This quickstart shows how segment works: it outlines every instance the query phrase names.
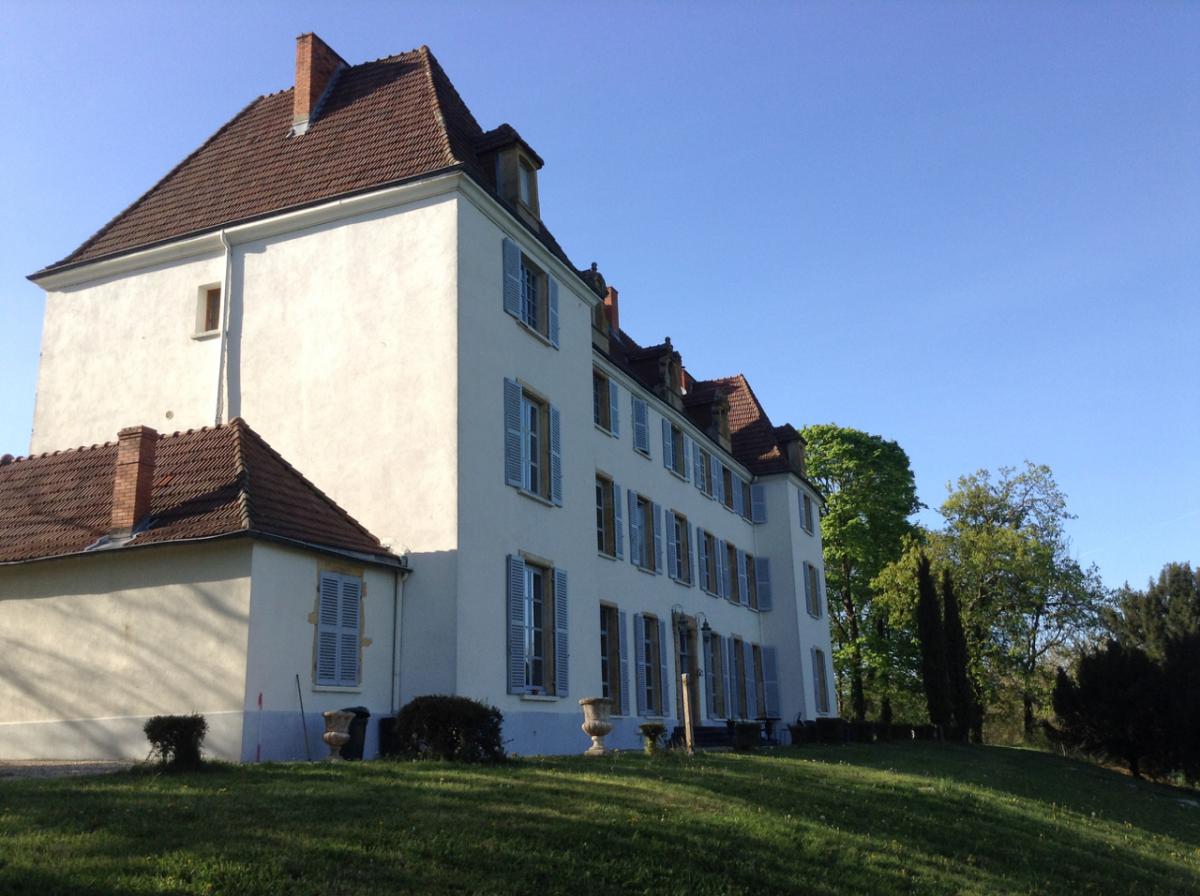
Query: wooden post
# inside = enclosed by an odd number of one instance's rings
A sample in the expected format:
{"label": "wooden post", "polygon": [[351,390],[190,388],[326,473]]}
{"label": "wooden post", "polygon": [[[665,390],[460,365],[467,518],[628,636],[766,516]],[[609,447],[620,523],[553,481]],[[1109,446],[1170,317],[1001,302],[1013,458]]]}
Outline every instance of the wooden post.
{"label": "wooden post", "polygon": [[691,703],[690,705],[689,673],[681,673],[682,693],[683,719],[686,751],[690,755],[694,754],[694,736]]}

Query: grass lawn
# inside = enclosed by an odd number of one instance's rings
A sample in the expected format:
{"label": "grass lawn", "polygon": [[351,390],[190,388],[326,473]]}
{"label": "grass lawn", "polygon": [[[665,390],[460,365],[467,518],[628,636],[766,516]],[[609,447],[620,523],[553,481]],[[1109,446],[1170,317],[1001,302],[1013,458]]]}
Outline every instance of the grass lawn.
{"label": "grass lawn", "polygon": [[611,759],[523,759],[497,768],[385,763],[227,767],[188,776],[122,775],[48,781],[0,781],[0,893],[52,894],[181,893],[276,894],[426,893],[599,894],[632,893],[912,893],[1135,894],[1200,893],[1200,808],[1183,804],[1200,794],[1146,785],[1112,772],[1037,752],[991,747],[909,744],[786,749],[754,755],[715,754],[657,759],[630,754]]}

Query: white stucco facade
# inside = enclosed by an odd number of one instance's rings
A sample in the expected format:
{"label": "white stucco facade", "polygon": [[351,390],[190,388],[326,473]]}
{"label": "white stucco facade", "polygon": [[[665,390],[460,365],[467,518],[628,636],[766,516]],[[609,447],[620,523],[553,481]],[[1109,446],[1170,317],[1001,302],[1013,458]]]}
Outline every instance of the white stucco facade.
{"label": "white stucco facade", "polygon": [[[591,314],[598,297],[493,199],[462,174],[453,174],[225,231],[228,257],[217,234],[48,276],[45,339],[32,444],[33,452],[102,441],[123,426],[140,423],[168,430],[212,425],[215,414],[244,417],[273,447],[396,552],[408,555],[412,570],[393,631],[400,631],[398,674],[382,690],[373,683],[357,695],[314,695],[309,711],[362,702],[377,716],[422,693],[456,693],[490,702],[503,710],[509,749],[522,753],[574,752],[586,747],[577,699],[601,693],[599,606],[671,620],[672,609],[704,618],[714,632],[777,650],[781,718],[814,717],[812,647],[830,657],[828,618],[809,616],[803,599],[802,562],[821,568],[820,533],[802,530],[799,505],[806,482],[786,472],[756,479],[766,500],[767,522],[751,524],[663,467],[658,421],[664,414],[744,479],[752,475],[690,422],[593,350]],[[596,553],[595,476],[599,472],[771,564],[773,607],[761,613],[654,574]],[[567,695],[533,697],[508,693],[505,558],[524,554],[568,573],[570,678]],[[254,595],[245,642],[245,698],[237,707],[246,712],[262,690],[266,708],[283,726],[305,642],[301,624],[255,626],[260,607],[285,607],[305,585],[280,548],[256,548],[251,561]],[[561,413],[562,507],[532,498],[505,483],[504,378],[518,380]],[[559,346],[553,347],[503,310],[502,242],[507,236],[558,283]],[[197,289],[207,283],[228,283],[227,340],[191,338]],[[598,367],[619,386],[619,439],[595,427],[592,417],[592,371]],[[649,402],[650,458],[633,451],[629,411],[632,393]],[[636,744],[635,709],[611,738],[617,747]],[[668,724],[674,723],[674,663],[664,700]],[[737,366],[736,359],[706,359],[704,367]],[[392,586],[368,581],[371,600]],[[107,384],[143,372],[119,391]],[[371,660],[383,639],[372,634]]]}

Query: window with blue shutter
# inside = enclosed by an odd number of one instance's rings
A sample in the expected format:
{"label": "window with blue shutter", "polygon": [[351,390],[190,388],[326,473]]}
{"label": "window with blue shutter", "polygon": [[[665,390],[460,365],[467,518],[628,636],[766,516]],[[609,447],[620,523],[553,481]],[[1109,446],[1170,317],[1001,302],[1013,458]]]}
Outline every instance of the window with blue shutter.
{"label": "window with blue shutter", "polygon": [[558,283],[522,252],[518,244],[506,237],[502,243],[503,271],[503,304],[504,310],[557,348],[559,343],[559,320]]}
{"label": "window with blue shutter", "polygon": [[764,700],[766,717],[772,719],[780,719],[780,700],[778,678],[776,648],[767,646],[761,648]]}
{"label": "window with blue shutter", "polygon": [[516,381],[505,378],[504,384],[505,452],[505,478],[506,484],[519,488],[523,486],[522,460],[523,444],[523,430],[521,422],[522,389]]}
{"label": "window with blue shutter", "polygon": [[517,381],[506,378],[504,384],[505,454],[505,483],[548,500],[561,507],[563,498],[562,447],[560,413],[558,409],[526,390]]}
{"label": "window with blue shutter", "polygon": [[716,696],[717,664],[714,655],[714,644],[716,640],[712,632],[703,634],[705,695],[706,719],[718,719],[717,711]]}
{"label": "window with blue shutter", "polygon": [[678,541],[677,530],[678,526],[676,516],[672,512],[667,519],[667,535],[666,542],[667,564],[667,575],[673,580],[678,580],[680,576],[678,568],[679,564]]}
{"label": "window with blue shutter", "polygon": [[703,493],[707,493],[707,487],[706,474],[704,460],[704,453],[698,442],[692,441],[693,456],[692,467],[692,476],[695,486]]}
{"label": "window with blue shutter", "polygon": [[554,569],[554,656],[555,660],[554,681],[554,696],[565,697],[569,695],[569,642],[567,573],[560,569]]}
{"label": "window with blue shutter", "polygon": [[526,573],[524,561],[519,557],[511,555],[507,556],[506,576],[506,586],[508,622],[508,693],[513,694],[526,692],[525,594],[525,579]]}
{"label": "window with blue shutter", "polygon": [[773,607],[771,579],[769,558],[758,557],[754,560],[758,609],[762,611],[770,611]]}
{"label": "window with blue shutter", "polygon": [[562,506],[563,502],[562,444],[561,437],[560,412],[552,404],[549,408],[550,436],[550,499],[556,506]]}
{"label": "window with blue shutter", "polygon": [[663,558],[664,554],[663,513],[661,506],[657,504],[650,504],[653,533],[653,547],[654,553],[653,557],[654,573],[662,574],[664,567]]}
{"label": "window with blue shutter", "polygon": [[740,516],[745,516],[743,481],[739,478],[735,477],[733,481],[733,510]]}
{"label": "window with blue shutter", "polygon": [[724,686],[724,691],[726,699],[726,717],[730,719],[739,718],[738,690],[736,683],[736,662],[734,654],[735,642],[733,637],[723,639],[722,643]]}
{"label": "window with blue shutter", "polygon": [[610,380],[609,385],[610,417],[610,431],[613,436],[619,436],[619,389],[616,383]]}
{"label": "window with blue shutter", "polygon": [[624,529],[623,522],[623,505],[621,497],[621,490],[617,482],[612,482],[612,505],[614,509],[615,523],[615,556],[619,559],[623,558]]}
{"label": "window with blue shutter", "polygon": [[765,495],[763,486],[759,484],[752,484],[750,488],[751,506],[751,521],[755,523],[765,523],[767,520],[767,515]]}
{"label": "window with blue shutter", "polygon": [[670,423],[664,416],[661,420],[663,455],[663,460],[664,466],[668,469],[673,469],[673,460],[674,456],[673,441],[673,431]]}
{"label": "window with blue shutter", "polygon": [[361,615],[362,581],[360,577],[322,571],[319,581],[319,600],[316,639],[316,684],[324,686],[355,687],[361,683]]}
{"label": "window with blue shutter", "polygon": [[635,676],[635,689],[638,716],[648,716],[647,690],[646,683],[646,662],[645,617],[640,613],[634,615]]}
{"label": "window with blue shutter", "polygon": [[711,493],[716,500],[721,503],[725,503],[724,478],[724,465],[714,457],[710,460],[713,484]]}
{"label": "window with blue shutter", "polygon": [[635,450],[648,457],[650,456],[650,442],[648,422],[648,407],[645,401],[632,395],[631,402],[633,429],[633,446]]}
{"label": "window with blue shutter", "polygon": [[830,710],[830,706],[826,663],[824,651],[814,647],[812,653],[813,674],[816,709],[818,713],[827,714]]}
{"label": "window with blue shutter", "polygon": [[518,245],[506,237],[503,241],[503,302],[504,310],[520,320],[522,314],[521,252]]}
{"label": "window with blue shutter", "polygon": [[657,650],[659,663],[658,674],[658,694],[657,715],[666,716],[665,707],[670,705],[670,696],[669,679],[667,671],[667,657],[669,641],[667,639],[667,630],[665,620],[658,620],[658,639]]}
{"label": "window with blue shutter", "polygon": [[559,348],[559,307],[558,284],[554,278],[547,276],[546,281],[548,288],[548,326],[546,335],[551,343],[555,348]]}
{"label": "window with blue shutter", "polygon": [[749,580],[747,566],[747,556],[745,552],[739,549],[736,553],[738,592],[738,603],[744,606],[750,606],[750,595]]}
{"label": "window with blue shutter", "polygon": [[753,645],[743,641],[742,645],[746,700],[745,716],[749,719],[758,719],[761,714],[758,698],[757,684],[756,651]]}
{"label": "window with blue shutter", "polygon": [[569,683],[568,618],[567,576],[565,571],[546,568],[526,561],[518,556],[508,555],[506,566],[506,605],[508,621],[508,693],[554,694],[561,697],[567,695]]}
{"label": "window with blue shutter", "polygon": [[708,546],[706,533],[697,526],[696,531],[696,543],[698,582],[703,591],[713,591],[712,585],[709,574],[708,557]]}
{"label": "window with blue shutter", "polygon": [[806,494],[802,492],[799,494],[801,527],[810,535],[814,533],[814,521],[813,504],[811,498]]}
{"label": "window with blue shutter", "polygon": [[621,715],[629,715],[630,711],[629,690],[627,630],[627,615],[625,611],[620,611],[618,615],[619,622],[618,637],[620,681],[620,704],[618,709]]}

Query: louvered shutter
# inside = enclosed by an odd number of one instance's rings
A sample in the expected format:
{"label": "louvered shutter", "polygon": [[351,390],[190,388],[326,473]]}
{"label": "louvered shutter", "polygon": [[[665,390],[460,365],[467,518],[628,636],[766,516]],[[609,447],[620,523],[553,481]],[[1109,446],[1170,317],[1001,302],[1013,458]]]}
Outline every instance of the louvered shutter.
{"label": "louvered shutter", "polygon": [[738,602],[744,606],[749,606],[749,585],[747,563],[747,557],[744,551],[738,549],[737,556]]}
{"label": "louvered shutter", "polygon": [[522,693],[526,691],[525,665],[525,623],[524,606],[525,576],[526,570],[524,561],[520,557],[509,555],[507,559],[507,583],[506,587],[508,618],[508,693]]}
{"label": "louvered shutter", "polygon": [[734,511],[740,516],[745,516],[743,486],[740,478],[734,477],[732,481]]}
{"label": "louvered shutter", "polygon": [[553,277],[547,276],[548,288],[548,339],[556,349],[559,345],[559,298],[557,281]]}
{"label": "louvered shutter", "polygon": [[637,712],[639,716],[647,716],[645,669],[645,617],[640,613],[634,615],[635,665],[635,680]]}
{"label": "louvered shutter", "polygon": [[703,452],[698,442],[692,442],[693,454],[693,471],[692,475],[695,487],[703,492],[705,489],[705,484],[703,480],[703,461],[702,463]]}
{"label": "louvered shutter", "polygon": [[523,436],[521,414],[521,401],[522,391],[518,382],[505,378],[504,383],[505,456],[505,483],[519,488],[523,486],[522,466]]}
{"label": "louvered shutter", "polygon": [[734,658],[734,642],[732,638],[723,638],[722,651],[724,663],[724,680],[726,700],[726,708],[727,718],[734,719],[738,718],[738,696],[735,684],[736,662]]}
{"label": "louvered shutter", "polygon": [[802,570],[804,585],[806,609],[809,614],[813,614],[812,579],[811,581],[810,566],[806,560],[802,564]]}
{"label": "louvered shutter", "polygon": [[549,409],[550,429],[550,457],[551,479],[551,501],[558,506],[562,506],[563,498],[562,449],[560,419],[560,414],[557,408],[551,405]]}
{"label": "louvered shutter", "polygon": [[322,573],[320,577],[317,640],[316,680],[318,685],[336,685],[337,681],[338,665],[337,661],[340,588],[338,577],[330,573]]}
{"label": "louvered shutter", "polygon": [[555,695],[560,698],[569,695],[569,640],[567,572],[555,568],[554,572],[555,682]]}
{"label": "louvered shutter", "polygon": [[360,640],[361,580],[356,577],[342,575],[341,586],[339,648],[337,683],[341,686],[353,687],[359,684]]}
{"label": "louvered shutter", "polygon": [[816,710],[821,713],[827,713],[829,709],[827,684],[822,652],[816,647],[811,648],[812,660],[815,704]]}
{"label": "louvered shutter", "polygon": [[724,503],[724,478],[723,473],[724,467],[723,463],[714,458],[711,463],[713,483],[712,493],[718,502]]}
{"label": "louvered shutter", "polygon": [[503,305],[506,312],[520,319],[522,310],[521,291],[521,252],[519,246],[505,237],[503,241]]}
{"label": "louvered shutter", "polygon": [[716,539],[714,542],[714,549],[716,553],[715,560],[715,569],[717,578],[716,587],[713,589],[717,595],[724,598],[728,597],[728,577],[726,567],[726,546],[724,540]]}
{"label": "louvered shutter", "polygon": [[822,614],[825,603],[824,599],[825,597],[823,576],[818,568],[813,565],[814,595],[815,593],[814,608],[814,615],[819,618]]}
{"label": "louvered shutter", "polygon": [[697,558],[697,566],[698,576],[697,580],[703,590],[711,590],[711,584],[708,577],[707,554],[707,545],[703,530],[696,526],[695,531],[696,546],[695,551]]}
{"label": "louvered shutter", "polygon": [[706,719],[716,719],[715,708],[715,697],[714,684],[716,672],[713,654],[713,639],[711,633],[703,635],[704,661],[704,674]]}
{"label": "louvered shutter", "polygon": [[745,712],[747,718],[754,719],[759,717],[759,712],[757,694],[757,681],[755,671],[752,645],[748,642],[743,642],[742,646],[743,656],[743,664],[747,705]]}
{"label": "louvered shutter", "polygon": [[684,535],[689,538],[688,561],[688,581],[690,585],[695,585],[698,581],[696,573],[696,566],[697,550],[696,541],[692,540],[694,530],[686,523],[684,525]]}
{"label": "louvered shutter", "polygon": [[623,509],[621,498],[621,490],[615,481],[612,485],[612,502],[614,510],[615,530],[615,556],[619,559],[623,559],[624,548],[623,544],[624,540]]}
{"label": "louvered shutter", "polygon": [[758,607],[759,611],[770,611],[773,607],[769,558],[759,556],[755,561],[755,567]]}
{"label": "louvered shutter", "polygon": [[776,648],[763,646],[761,650],[763,673],[763,682],[765,714],[768,718],[780,718],[780,701],[778,680]]}
{"label": "louvered shutter", "polygon": [[690,480],[691,475],[692,441],[689,436],[683,435],[683,447],[682,454],[684,465],[684,469],[680,471],[685,479]]}
{"label": "louvered shutter", "polygon": [[614,381],[609,380],[610,424],[610,431],[615,436],[619,436],[619,388]]}
{"label": "louvered shutter", "polygon": [[625,611],[619,611],[618,616],[619,621],[618,644],[620,682],[619,687],[620,701],[618,709],[621,715],[629,715],[630,708],[629,697],[627,615]]}
{"label": "louvered shutter", "polygon": [[661,420],[663,451],[663,460],[664,466],[668,469],[673,469],[673,442],[671,425],[666,418],[662,418]]}
{"label": "louvered shutter", "polygon": [[674,514],[670,514],[665,522],[666,536],[667,574],[672,580],[680,578],[677,574],[678,558],[677,540],[675,534],[678,524]]}
{"label": "louvered shutter", "polygon": [[631,406],[633,425],[633,441],[635,449],[649,455],[649,441],[647,415],[647,404],[642,400],[632,396]]}
{"label": "louvered shutter", "polygon": [[637,494],[630,488],[626,493],[629,513],[629,530],[630,560],[633,565],[643,566],[642,552],[643,542],[641,531],[643,522],[638,511]]}
{"label": "louvered shutter", "polygon": [[663,561],[664,556],[663,543],[664,538],[663,529],[663,512],[661,506],[657,504],[651,504],[651,510],[654,550],[654,570],[656,574],[662,574],[664,566]]}
{"label": "louvered shutter", "polygon": [[671,693],[667,669],[667,655],[672,645],[667,639],[667,629],[665,621],[660,619],[658,623],[659,627],[659,676],[660,686],[659,691],[661,705],[656,708],[659,715],[667,716],[666,707],[672,705],[670,697]]}
{"label": "louvered shutter", "polygon": [[755,523],[765,523],[767,520],[767,516],[765,494],[763,486],[758,484],[752,484],[750,488],[751,502],[751,521]]}

